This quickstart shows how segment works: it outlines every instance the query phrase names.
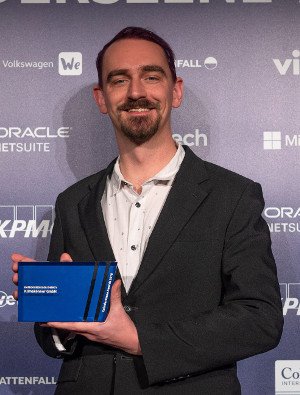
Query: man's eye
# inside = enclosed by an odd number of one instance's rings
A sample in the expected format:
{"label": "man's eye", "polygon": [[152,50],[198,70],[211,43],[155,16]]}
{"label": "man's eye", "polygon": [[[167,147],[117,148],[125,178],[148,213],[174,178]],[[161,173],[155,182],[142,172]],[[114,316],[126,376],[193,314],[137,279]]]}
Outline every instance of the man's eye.
{"label": "man's eye", "polygon": [[147,80],[151,82],[155,82],[159,81],[159,77],[155,76],[149,76],[145,78],[147,79],[145,80]]}
{"label": "man's eye", "polygon": [[126,81],[125,79],[115,79],[117,80],[113,80],[112,83],[115,85],[121,85],[127,82]]}

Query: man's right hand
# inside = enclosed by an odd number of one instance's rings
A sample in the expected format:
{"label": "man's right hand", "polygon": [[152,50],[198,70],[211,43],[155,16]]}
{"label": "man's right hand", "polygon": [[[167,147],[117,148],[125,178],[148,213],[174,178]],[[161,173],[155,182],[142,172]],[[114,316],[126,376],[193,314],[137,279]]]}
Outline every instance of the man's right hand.
{"label": "man's right hand", "polygon": [[[13,283],[18,286],[18,262],[23,262],[21,261],[28,262],[34,262],[35,260],[33,259],[17,253],[13,253],[11,256],[12,262],[12,269],[14,273],[12,279]],[[72,262],[72,259],[70,255],[66,253],[63,253],[60,258],[61,263],[62,262]],[[13,296],[17,301],[18,297],[18,292],[16,289],[13,293]]]}

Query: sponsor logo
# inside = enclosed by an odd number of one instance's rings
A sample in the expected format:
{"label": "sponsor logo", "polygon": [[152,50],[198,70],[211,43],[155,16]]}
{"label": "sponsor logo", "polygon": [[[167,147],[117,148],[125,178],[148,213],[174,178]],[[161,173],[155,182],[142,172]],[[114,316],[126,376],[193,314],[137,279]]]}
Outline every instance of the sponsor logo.
{"label": "sponsor logo", "polygon": [[263,146],[264,150],[280,150],[284,148],[287,148],[300,147],[300,134],[295,134],[291,135],[287,134],[283,135],[284,134],[280,131],[267,131],[263,132]]}
{"label": "sponsor logo", "polygon": [[[56,3],[57,4],[65,4],[71,2],[75,0],[19,0],[21,4],[52,4]],[[187,3],[194,3],[207,4],[211,3],[211,0],[164,0],[164,2],[169,4],[176,3],[186,4]],[[92,3],[101,4],[112,4],[117,2],[120,0],[77,0],[77,4],[88,4]],[[239,1],[245,4],[261,4],[272,3],[272,0],[241,0]],[[126,3],[130,4],[135,3],[133,4],[146,3],[158,3],[160,0],[126,0]],[[237,1],[235,0],[224,0],[224,3],[233,4]],[[8,0],[0,0],[0,4],[5,2]]]}
{"label": "sponsor logo", "polygon": [[13,68],[28,69],[35,69],[42,70],[46,68],[52,68],[54,67],[54,63],[50,61],[51,62],[39,61],[22,61],[15,59],[13,60],[2,60],[2,64],[4,68],[9,68],[9,69]]}
{"label": "sponsor logo", "polygon": [[189,59],[191,60],[185,59],[179,59],[175,60],[175,67],[178,68],[202,68],[204,67],[209,70],[212,70],[216,68],[218,64],[216,58],[212,57],[208,57],[203,61],[196,59]]}
{"label": "sponsor logo", "polygon": [[267,132],[263,132],[263,146],[265,150],[274,150],[281,149],[281,142],[282,144],[281,136],[281,132],[279,131],[265,131]]}
{"label": "sponsor logo", "polygon": [[77,76],[82,74],[82,54],[79,52],[61,52],[59,55],[59,74],[63,76]]}
{"label": "sponsor logo", "polygon": [[0,238],[14,238],[19,236],[19,235],[25,238],[39,238],[37,237],[46,238],[51,234],[54,220],[54,207],[51,205],[0,205]]}
{"label": "sponsor logo", "polygon": [[280,75],[284,76],[287,74],[298,75],[296,76],[300,75],[300,51],[295,49],[292,53],[292,58],[287,59],[283,60],[277,59],[273,59],[274,65],[275,63],[276,68]]}
{"label": "sponsor logo", "polygon": [[181,143],[188,146],[205,146],[205,148],[208,144],[208,138],[206,134],[199,131],[199,129],[195,129],[195,133],[188,133],[182,136],[183,135],[178,134],[174,134],[172,135],[174,139],[180,143]]}
{"label": "sponsor logo", "polygon": [[280,283],[281,299],[283,306],[283,315],[285,316],[289,314],[294,315],[300,316],[300,283]]}
{"label": "sponsor logo", "polygon": [[275,391],[276,395],[300,394],[300,360],[276,360],[275,363]]}
{"label": "sponsor logo", "polygon": [[296,220],[300,219],[300,207],[278,207],[272,206],[274,207],[266,207],[263,213],[266,220],[268,224],[270,231],[274,233],[287,232],[291,233],[300,232],[300,223]]}
{"label": "sponsor logo", "polygon": [[0,308],[7,306],[13,306],[18,303],[17,302],[13,297],[12,295],[9,295],[3,291],[0,291]]}
{"label": "sponsor logo", "polygon": [[0,153],[8,153],[12,152],[21,153],[46,152],[50,152],[51,147],[51,143],[59,139],[69,138],[72,127],[61,127],[53,131],[50,127],[44,126],[39,126],[34,128],[30,127],[23,128],[14,126],[12,127],[0,127]]}
{"label": "sponsor logo", "polygon": [[[58,73],[62,76],[78,76],[82,74],[82,53],[78,52],[61,52],[58,56]],[[5,69],[29,70],[41,70],[50,69],[55,70],[56,68],[54,65],[57,63],[53,61],[38,60],[18,59],[2,59],[0,65]]]}
{"label": "sponsor logo", "polygon": [[0,385],[55,385],[56,381],[55,377],[5,377],[1,377],[0,375]]}

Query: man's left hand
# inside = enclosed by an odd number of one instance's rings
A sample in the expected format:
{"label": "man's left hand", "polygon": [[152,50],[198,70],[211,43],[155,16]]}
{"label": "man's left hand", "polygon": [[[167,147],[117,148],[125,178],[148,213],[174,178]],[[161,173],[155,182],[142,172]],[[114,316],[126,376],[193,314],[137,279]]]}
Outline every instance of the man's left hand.
{"label": "man's left hand", "polygon": [[139,342],[137,330],[133,322],[125,311],[121,302],[121,280],[117,280],[112,286],[111,295],[110,310],[105,322],[49,322],[46,324],[41,324],[41,326],[67,330],[79,335],[81,335],[92,341],[98,342],[121,349],[128,353],[136,355],[140,355],[142,354]]}

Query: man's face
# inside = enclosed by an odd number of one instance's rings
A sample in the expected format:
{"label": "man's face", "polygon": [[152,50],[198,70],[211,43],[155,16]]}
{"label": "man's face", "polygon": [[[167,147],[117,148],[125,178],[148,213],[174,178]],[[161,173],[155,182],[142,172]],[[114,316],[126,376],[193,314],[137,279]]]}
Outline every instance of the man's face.
{"label": "man's face", "polygon": [[158,132],[170,132],[170,118],[171,108],[180,106],[182,91],[182,82],[180,78],[174,83],[163,49],[159,45],[145,40],[133,39],[125,39],[113,43],[106,51],[103,62],[103,86],[101,90],[95,91],[95,97],[102,113],[108,113],[117,132],[126,137],[136,144],[141,144],[149,139]]}

